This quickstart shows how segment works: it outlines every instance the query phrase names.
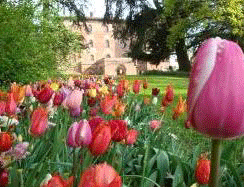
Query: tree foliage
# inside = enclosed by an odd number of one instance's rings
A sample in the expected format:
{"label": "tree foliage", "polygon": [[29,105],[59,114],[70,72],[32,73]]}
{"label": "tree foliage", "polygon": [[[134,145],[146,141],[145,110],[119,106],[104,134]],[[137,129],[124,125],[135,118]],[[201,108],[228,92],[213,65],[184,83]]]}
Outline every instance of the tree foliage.
{"label": "tree foliage", "polygon": [[58,67],[62,61],[64,61],[69,53],[80,45],[81,39],[77,36],[67,30],[63,24],[63,22],[59,17],[55,15],[55,10],[50,10],[48,14],[38,10],[32,3],[25,1],[17,3],[9,3],[3,2],[0,6],[0,78],[2,81],[13,82],[13,81],[25,83],[47,78],[58,74]]}
{"label": "tree foliage", "polygon": [[[186,71],[190,71],[190,63],[187,52],[189,48],[196,49],[204,39],[211,37],[220,36],[220,37],[237,41],[242,47],[244,30],[243,23],[244,16],[243,13],[243,0],[214,1],[210,0],[153,0],[153,4],[149,6],[149,1],[135,0],[106,0],[107,6],[105,17],[113,18],[115,21],[125,17],[123,13],[128,12],[125,23],[123,27],[116,26],[115,36],[125,40],[130,38],[130,55],[136,59],[143,59],[152,63],[157,64],[170,54],[170,52],[176,52],[177,58],[179,64],[180,70]],[[111,8],[116,5],[115,11]]]}

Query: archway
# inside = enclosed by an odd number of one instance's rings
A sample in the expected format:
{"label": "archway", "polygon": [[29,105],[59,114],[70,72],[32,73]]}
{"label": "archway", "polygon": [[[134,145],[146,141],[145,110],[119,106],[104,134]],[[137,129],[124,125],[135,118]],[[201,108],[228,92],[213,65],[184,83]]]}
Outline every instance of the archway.
{"label": "archway", "polygon": [[126,75],[126,67],[124,65],[120,64],[117,68],[116,72],[117,70],[117,76],[124,75]]}

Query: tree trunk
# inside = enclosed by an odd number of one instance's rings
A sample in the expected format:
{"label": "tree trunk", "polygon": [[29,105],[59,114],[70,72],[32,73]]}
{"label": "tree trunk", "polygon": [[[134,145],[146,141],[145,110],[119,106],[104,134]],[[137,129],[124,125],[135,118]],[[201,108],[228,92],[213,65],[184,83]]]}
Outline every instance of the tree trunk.
{"label": "tree trunk", "polygon": [[191,66],[190,61],[188,57],[187,51],[185,43],[185,40],[184,39],[180,39],[176,45],[175,49],[176,51],[177,59],[179,66],[179,71],[183,71],[188,72],[191,70]]}

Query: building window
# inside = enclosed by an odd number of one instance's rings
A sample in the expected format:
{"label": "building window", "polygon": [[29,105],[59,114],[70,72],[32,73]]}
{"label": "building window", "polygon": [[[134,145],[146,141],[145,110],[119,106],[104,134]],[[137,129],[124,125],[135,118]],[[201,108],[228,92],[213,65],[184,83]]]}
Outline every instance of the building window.
{"label": "building window", "polygon": [[110,48],[110,45],[109,40],[106,40],[105,42],[105,46],[106,48]]}
{"label": "building window", "polygon": [[88,44],[89,48],[93,48],[93,41],[91,40],[90,39]]}
{"label": "building window", "polygon": [[90,58],[93,63],[95,59],[93,54],[92,56],[91,54]]}
{"label": "building window", "polygon": [[111,58],[111,56],[112,55],[108,54],[107,53],[106,58]]}

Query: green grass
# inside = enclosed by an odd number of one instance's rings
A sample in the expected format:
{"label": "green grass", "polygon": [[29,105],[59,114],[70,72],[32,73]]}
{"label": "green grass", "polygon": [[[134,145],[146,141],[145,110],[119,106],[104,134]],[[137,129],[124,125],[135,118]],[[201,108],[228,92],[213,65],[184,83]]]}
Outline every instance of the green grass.
{"label": "green grass", "polygon": [[[177,96],[181,94],[185,99],[187,94],[187,89],[189,80],[188,77],[178,77],[165,75],[161,76],[157,75],[153,76],[149,75],[151,76],[128,76],[125,78],[129,80],[132,85],[133,83],[133,81],[137,79],[140,80],[147,80],[149,84],[149,85],[148,89],[145,90],[145,94],[147,95],[151,95],[152,88],[159,88],[161,94],[164,93],[165,89],[166,88],[168,84],[172,84],[174,88],[175,93]],[[143,88],[142,91],[143,93]]]}

